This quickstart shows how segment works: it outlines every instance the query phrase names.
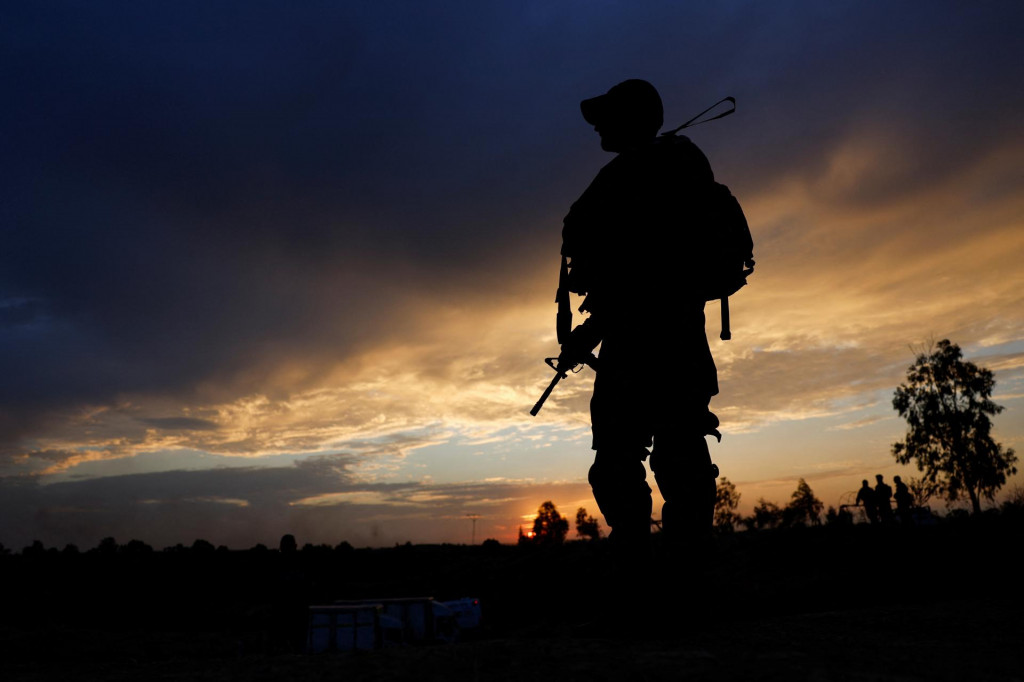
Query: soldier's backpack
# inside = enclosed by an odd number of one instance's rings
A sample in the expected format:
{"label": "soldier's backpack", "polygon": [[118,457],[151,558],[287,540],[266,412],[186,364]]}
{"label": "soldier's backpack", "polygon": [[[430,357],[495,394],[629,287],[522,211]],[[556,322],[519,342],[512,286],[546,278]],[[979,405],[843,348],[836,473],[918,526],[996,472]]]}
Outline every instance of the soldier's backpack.
{"label": "soldier's backpack", "polygon": [[[708,165],[708,180],[711,184],[706,191],[700,190],[701,200],[698,215],[687,221],[696,228],[686,234],[686,251],[695,255],[686,265],[692,276],[686,282],[706,301],[720,300],[721,304],[722,328],[720,337],[725,341],[731,338],[729,307],[729,297],[745,286],[754,269],[752,237],[742,208],[726,185],[714,182]],[[572,314],[569,304],[569,292],[584,294],[588,292],[586,259],[573,254],[571,265],[567,261],[564,240],[557,298],[558,308],[556,328],[560,345],[568,338],[572,322]],[[661,134],[658,145],[680,145],[676,149],[682,154],[696,154],[700,160],[695,163],[707,164],[707,160],[686,136],[676,134],[681,130],[727,116],[735,111],[735,99],[728,96],[673,130]],[[726,101],[733,105],[727,111],[706,119],[700,118]],[[580,308],[581,313],[589,309],[588,298]]]}
{"label": "soldier's backpack", "polygon": [[[739,203],[726,185],[715,182],[708,196],[701,220],[704,227],[701,231],[699,247],[702,262],[701,277],[702,294],[707,301],[719,300],[721,304],[722,328],[720,338],[728,341],[731,337],[729,310],[729,298],[747,283],[747,277],[753,273],[755,263],[753,259],[753,243],[748,224]],[[676,134],[683,129],[730,115],[735,111],[735,98],[727,97],[713,105],[677,128],[662,134],[662,140],[677,140],[681,143],[689,144],[689,139]],[[724,112],[710,118],[699,120],[705,114],[727,101],[733,106]]]}

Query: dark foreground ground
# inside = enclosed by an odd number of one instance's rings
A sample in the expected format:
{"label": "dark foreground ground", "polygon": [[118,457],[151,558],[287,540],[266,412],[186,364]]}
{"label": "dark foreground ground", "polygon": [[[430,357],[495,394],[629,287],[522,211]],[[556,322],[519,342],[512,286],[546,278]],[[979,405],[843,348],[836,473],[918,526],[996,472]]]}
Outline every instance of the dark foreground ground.
{"label": "dark foreground ground", "polygon": [[312,656],[301,654],[230,654],[213,652],[220,645],[207,634],[192,635],[61,630],[60,641],[43,646],[36,633],[16,633],[8,643],[36,653],[6,661],[8,680],[365,680],[492,680],[501,681],[542,680],[630,681],[635,680],[810,680],[814,681],[1023,680],[1021,648],[1024,634],[1018,607],[991,601],[955,602],[766,617],[729,626],[718,624],[700,632],[640,640],[574,634],[569,628],[544,628],[453,645],[392,649],[365,653]]}
{"label": "dark foreground ground", "polygon": [[[434,546],[345,551],[128,553],[0,557],[6,605],[0,628],[0,678],[15,680],[233,680],[836,680],[1024,680],[1024,621],[1021,610],[1021,522],[997,518],[915,529],[824,528],[746,533],[719,538],[709,563],[698,571],[696,591],[707,613],[694,624],[673,589],[659,590],[679,572],[661,572],[635,591],[635,602],[608,598],[607,545],[577,543],[551,548]],[[359,653],[311,656],[301,653],[306,605],[341,598],[427,595],[443,598],[480,596],[488,626],[479,638],[453,645],[420,646]]]}

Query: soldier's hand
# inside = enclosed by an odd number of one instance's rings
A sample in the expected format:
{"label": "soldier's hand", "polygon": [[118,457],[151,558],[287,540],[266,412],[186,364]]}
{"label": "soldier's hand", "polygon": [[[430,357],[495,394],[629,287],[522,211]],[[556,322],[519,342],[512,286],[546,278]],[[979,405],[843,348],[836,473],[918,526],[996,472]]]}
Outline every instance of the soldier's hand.
{"label": "soldier's hand", "polygon": [[599,339],[595,339],[585,322],[573,329],[567,342],[562,344],[559,359],[559,365],[567,368],[571,368],[582,363],[589,358]]}

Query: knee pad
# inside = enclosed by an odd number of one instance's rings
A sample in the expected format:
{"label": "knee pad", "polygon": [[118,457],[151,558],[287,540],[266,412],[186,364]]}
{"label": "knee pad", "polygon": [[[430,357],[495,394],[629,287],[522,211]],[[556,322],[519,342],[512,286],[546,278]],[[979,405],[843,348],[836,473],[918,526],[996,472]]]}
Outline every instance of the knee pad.
{"label": "knee pad", "polygon": [[696,496],[705,499],[710,486],[712,504],[714,497],[715,483],[718,473],[711,461],[707,443],[703,437],[695,437],[682,441],[677,441],[672,444],[656,443],[651,459],[651,467],[660,490],[666,502]]}
{"label": "knee pad", "polygon": [[618,451],[598,450],[595,454],[595,460],[588,473],[588,479],[592,486],[632,487],[643,488],[650,490],[646,483],[646,469],[642,463],[647,454],[646,449],[641,448],[635,453],[625,453]]}

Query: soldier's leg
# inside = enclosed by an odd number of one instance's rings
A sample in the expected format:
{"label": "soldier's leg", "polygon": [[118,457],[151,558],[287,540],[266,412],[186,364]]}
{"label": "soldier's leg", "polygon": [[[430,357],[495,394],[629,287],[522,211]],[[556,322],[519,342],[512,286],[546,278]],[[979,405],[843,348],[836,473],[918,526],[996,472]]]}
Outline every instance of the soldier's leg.
{"label": "soldier's leg", "polygon": [[651,467],[661,494],[665,501],[662,510],[662,524],[667,537],[677,543],[704,542],[710,535],[713,519],[718,470],[712,462],[706,439],[702,436],[691,434],[674,439],[661,436],[655,439],[654,451],[651,457]]}
{"label": "soldier's leg", "polygon": [[660,491],[665,501],[662,511],[663,526],[667,538],[676,543],[704,543],[709,539],[712,528],[718,471],[712,462],[705,435],[716,432],[719,420],[707,409],[708,399],[703,399],[684,404],[674,420],[662,422],[655,436],[651,464]]}
{"label": "soldier's leg", "polygon": [[658,486],[665,501],[662,511],[662,545],[655,584],[662,597],[673,602],[675,612],[681,614],[678,627],[701,626],[709,615],[710,599],[714,593],[713,574],[708,570],[713,548],[712,530],[716,489],[717,468],[712,463],[706,439],[698,430],[689,429],[679,433],[655,433],[651,465]]}
{"label": "soldier's leg", "polygon": [[[650,555],[651,489],[646,480],[647,472],[643,462],[649,454],[646,448],[651,444],[649,418],[643,408],[643,396],[634,384],[635,374],[623,370],[619,364],[610,361],[602,365],[597,377],[591,407],[595,459],[588,476],[595,499],[611,531],[610,538],[619,571],[638,573],[648,569]],[[607,353],[602,349],[602,363]]]}
{"label": "soldier's leg", "polygon": [[647,473],[642,460],[649,454],[643,447],[632,450],[612,448],[598,450],[588,476],[595,499],[607,524],[612,530],[613,537],[618,536],[619,540],[644,543],[649,537],[652,506],[651,489],[646,480]]}

